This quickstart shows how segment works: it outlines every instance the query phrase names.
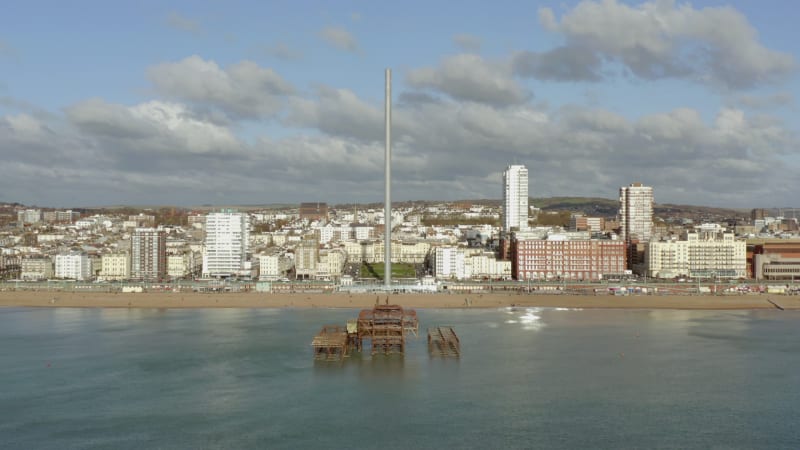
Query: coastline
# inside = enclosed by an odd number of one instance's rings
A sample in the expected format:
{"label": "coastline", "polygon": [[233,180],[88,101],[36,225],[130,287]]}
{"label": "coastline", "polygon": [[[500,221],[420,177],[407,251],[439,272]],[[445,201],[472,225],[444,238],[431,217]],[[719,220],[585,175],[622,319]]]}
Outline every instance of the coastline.
{"label": "coastline", "polygon": [[222,308],[371,308],[376,302],[394,304],[409,308],[423,309],[428,308],[496,308],[513,306],[522,307],[546,307],[614,309],[737,310],[768,310],[777,309],[775,304],[787,310],[800,310],[800,296],[757,294],[720,296],[708,295],[637,295],[621,296],[599,295],[566,295],[536,294],[532,295],[508,294],[384,294],[314,293],[272,294],[251,292],[245,293],[113,293],[30,291],[1,291],[0,296],[0,307],[95,308],[146,308],[169,309]]}

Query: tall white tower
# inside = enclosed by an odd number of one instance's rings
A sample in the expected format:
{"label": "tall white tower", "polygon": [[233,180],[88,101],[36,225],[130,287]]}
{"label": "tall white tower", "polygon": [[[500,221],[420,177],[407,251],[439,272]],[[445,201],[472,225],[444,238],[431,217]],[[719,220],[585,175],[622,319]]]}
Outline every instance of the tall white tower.
{"label": "tall white tower", "polygon": [[244,268],[249,247],[249,219],[247,214],[228,210],[223,212],[211,213],[206,216],[206,232],[205,249],[203,253],[203,276],[220,277],[225,277],[234,275]]}
{"label": "tall white tower", "polygon": [[621,238],[626,242],[630,242],[632,238],[637,238],[641,242],[647,242],[651,239],[652,233],[653,211],[653,188],[649,186],[644,186],[640,183],[633,183],[629,186],[620,188],[620,207],[619,212],[621,231]]}
{"label": "tall white tower", "polygon": [[528,230],[528,169],[523,165],[509,165],[503,175],[504,192],[503,193],[503,230],[508,233],[513,229],[520,231]]}
{"label": "tall white tower", "polygon": [[391,289],[392,284],[391,277],[391,240],[392,226],[391,203],[391,69],[387,68],[385,72],[385,189],[384,222],[385,226],[384,237],[384,285],[387,290]]}

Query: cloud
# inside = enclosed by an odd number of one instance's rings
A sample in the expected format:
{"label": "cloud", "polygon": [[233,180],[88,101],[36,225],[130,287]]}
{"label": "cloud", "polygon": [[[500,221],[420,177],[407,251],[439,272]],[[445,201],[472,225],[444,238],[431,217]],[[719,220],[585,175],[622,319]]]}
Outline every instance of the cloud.
{"label": "cloud", "polygon": [[176,12],[170,12],[166,18],[166,23],[169,27],[179,31],[185,32],[193,34],[198,34],[202,32],[202,26],[199,21],[186,17]]}
{"label": "cloud", "polygon": [[779,92],[763,95],[742,95],[735,98],[733,103],[752,109],[765,109],[770,108],[785,107],[794,105],[795,101],[793,94],[790,92]]}
{"label": "cloud", "polygon": [[[235,136],[239,123],[218,120],[211,114],[199,114],[194,106],[175,101],[155,100],[132,105],[116,104],[97,97],[66,107],[63,116],[42,118],[24,113],[0,116],[0,144],[5,162],[0,167],[4,198],[30,203],[72,206],[99,204],[169,204],[302,202],[311,199],[334,203],[380,201],[383,184],[383,105],[366,100],[350,90],[321,86],[309,97],[290,97],[280,138],[258,133],[245,140]],[[711,121],[695,109],[684,107],[631,119],[603,108],[574,105],[542,109],[529,103],[497,105],[411,91],[401,93],[393,113],[393,195],[396,200],[429,199],[500,198],[500,170],[513,161],[529,166],[532,196],[572,195],[614,197],[619,187],[638,180],[654,187],[657,201],[757,208],[768,197],[772,204],[790,204],[795,198],[798,138],[777,118],[732,107],[720,109]]]}
{"label": "cloud", "polygon": [[218,108],[235,117],[246,118],[256,118],[269,117],[277,113],[282,106],[287,96],[294,93],[294,87],[271,69],[262,67],[251,61],[242,61],[223,69],[213,61],[203,59],[198,56],[192,56],[177,62],[164,63],[151,67],[148,71],[148,76],[157,91],[169,97],[197,104]]}
{"label": "cloud", "polygon": [[412,87],[432,90],[444,93],[455,99],[471,101],[495,105],[511,105],[523,103],[530,99],[531,93],[523,87],[513,78],[510,68],[505,65],[489,63],[477,55],[467,54],[463,54],[445,58],[438,67],[415,69],[408,72],[406,80]]}
{"label": "cloud", "polygon": [[482,44],[480,38],[472,35],[466,34],[458,34],[453,37],[453,43],[457,46],[462,50],[468,52],[476,52],[480,51]]}
{"label": "cloud", "polygon": [[531,77],[543,80],[560,81],[599,81],[603,78],[602,73],[603,62],[597,53],[585,48],[577,47],[562,46],[546,52],[520,52],[514,55],[511,63],[515,74],[525,77]]}
{"label": "cloud", "polygon": [[66,108],[66,117],[79,130],[99,142],[116,142],[110,149],[123,149],[128,148],[140,154],[150,153],[165,154],[183,153],[194,154],[234,154],[241,151],[241,144],[228,128],[199,120],[192,116],[186,107],[180,104],[157,101],[151,101],[131,107],[109,103],[101,99],[91,99]]}
{"label": "cloud", "polygon": [[[349,138],[367,142],[381,141],[384,137],[384,112],[382,108],[363,101],[352,91],[345,89],[336,89],[325,86],[321,86],[317,91],[317,99],[308,99],[294,98],[290,103],[289,112],[285,121],[286,125],[316,129],[334,136],[345,136]],[[398,121],[394,120],[394,128],[398,127]]]}
{"label": "cloud", "polygon": [[323,29],[319,32],[319,36],[330,45],[340,50],[351,52],[356,52],[359,48],[358,43],[351,33],[341,27],[334,27],[330,26]]}
{"label": "cloud", "polygon": [[[748,89],[759,85],[780,81],[796,70],[796,61],[793,55],[765,48],[758,40],[757,32],[742,14],[730,7],[710,7],[695,9],[689,4],[677,4],[672,0],[651,1],[632,6],[613,0],[583,0],[559,19],[550,8],[539,9],[539,20],[544,29],[563,35],[566,42],[564,46],[547,52],[527,54],[517,61],[517,73],[546,79],[593,80],[601,78],[600,63],[619,64],[632,74],[642,79],[683,78],[728,89]],[[547,63],[556,62],[556,69],[548,71]]]}
{"label": "cloud", "polygon": [[[597,195],[613,197],[620,186],[630,184],[633,170],[638,179],[655,186],[659,201],[749,207],[759,204],[764,195],[790,203],[792,172],[798,168],[791,158],[798,139],[779,120],[765,116],[749,116],[739,109],[723,107],[712,122],[707,123],[696,109],[680,108],[631,120],[601,108],[570,106],[551,111],[537,109],[528,104],[502,106],[407,95],[400,96],[411,100],[396,103],[393,118],[399,125],[395,129],[395,180],[398,198],[433,198],[429,191],[435,187],[436,198],[495,198],[500,181],[490,176],[511,161],[527,164],[532,174],[532,195]],[[308,118],[303,124],[326,134],[330,139],[361,142],[378,156],[382,129],[380,108],[370,106],[349,92],[328,95],[317,100],[305,99],[303,107]],[[377,171],[364,178],[365,185],[378,182],[381,174]],[[424,194],[423,186],[428,186],[429,192]]]}
{"label": "cloud", "polygon": [[286,61],[296,61],[302,59],[303,55],[302,52],[289,46],[283,42],[278,42],[264,48],[264,53],[275,58]]}

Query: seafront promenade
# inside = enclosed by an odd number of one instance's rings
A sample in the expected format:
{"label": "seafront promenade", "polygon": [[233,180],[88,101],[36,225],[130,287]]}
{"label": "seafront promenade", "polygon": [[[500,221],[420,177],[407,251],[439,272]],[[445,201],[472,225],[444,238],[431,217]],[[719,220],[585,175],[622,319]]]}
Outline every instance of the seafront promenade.
{"label": "seafront promenade", "polygon": [[63,307],[86,308],[363,308],[386,303],[415,308],[485,308],[518,307],[640,309],[732,310],[737,309],[780,309],[791,310],[800,309],[800,296],[761,294],[715,295],[608,295],[533,294],[515,293],[455,294],[431,293],[401,294],[295,293],[196,293],[174,292],[146,293],[47,292],[41,291],[2,291],[0,295],[0,307]]}

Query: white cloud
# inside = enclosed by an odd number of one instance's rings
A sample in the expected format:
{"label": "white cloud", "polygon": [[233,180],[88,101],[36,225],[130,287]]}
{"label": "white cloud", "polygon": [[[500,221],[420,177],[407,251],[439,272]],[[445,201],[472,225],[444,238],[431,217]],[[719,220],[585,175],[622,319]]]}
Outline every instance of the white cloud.
{"label": "white cloud", "polygon": [[[635,75],[643,79],[683,78],[731,89],[741,89],[781,80],[796,69],[796,60],[792,55],[766,48],[758,40],[758,34],[741,13],[730,7],[710,7],[695,9],[689,3],[677,4],[672,0],[657,0],[632,6],[613,0],[583,0],[559,20],[550,8],[539,9],[539,20],[544,28],[564,35],[566,45],[553,51],[564,53],[583,52],[581,58],[551,58],[551,63],[561,63],[564,67],[550,69],[554,73],[564,72],[566,79],[598,79],[602,77],[600,60],[618,63]],[[522,74],[537,76],[536,71],[530,69]],[[552,52],[544,52],[539,58],[549,58]],[[580,77],[568,75],[578,73]]]}
{"label": "white cloud", "polygon": [[164,63],[151,67],[148,71],[148,76],[158,91],[166,96],[194,103],[216,107],[234,116],[248,118],[268,117],[275,114],[282,106],[286,97],[294,92],[293,86],[271,69],[262,67],[251,61],[242,61],[223,69],[213,61],[205,60],[197,56],[192,56],[177,62]]}
{"label": "white cloud", "polygon": [[158,101],[152,101],[131,107],[108,103],[101,99],[92,99],[72,106],[66,110],[67,118],[87,136],[91,136],[106,143],[110,141],[118,142],[111,150],[123,150],[127,148],[142,153],[152,153],[227,154],[241,152],[241,145],[229,129],[215,124],[198,120],[192,117],[183,105]]}
{"label": "white cloud", "polygon": [[[722,109],[714,120],[707,124],[696,110],[683,108],[630,120],[604,109],[573,106],[551,111],[539,110],[528,105],[497,107],[481,103],[444,101],[399,104],[395,112],[399,127],[394,146],[394,186],[396,199],[420,199],[499,198],[500,179],[495,174],[511,161],[527,164],[531,173],[531,195],[583,195],[613,197],[619,186],[632,182],[631,175],[655,187],[658,201],[667,202],[754,207],[767,195],[775,203],[790,203],[795,197],[792,186],[797,167],[790,157],[798,141],[777,119],[748,115],[737,109]],[[127,107],[97,99],[76,104],[65,111],[70,123],[53,126],[23,114],[0,118],[0,145],[9,164],[0,165],[0,178],[13,188],[3,196],[33,203],[87,204],[110,203],[185,204],[224,201],[234,203],[296,202],[311,198],[332,202],[379,201],[383,178],[382,111],[349,91],[325,88],[294,112],[297,126],[313,129],[276,139],[262,137],[249,144],[236,138],[229,128],[196,118],[181,104],[153,101]]]}
{"label": "white cloud", "polygon": [[495,105],[511,105],[523,103],[531,97],[531,93],[522,86],[513,78],[510,67],[506,65],[487,62],[478,55],[468,54],[462,54],[446,58],[442,61],[439,67],[415,69],[408,72],[407,81],[412,87],[432,89],[446,94],[455,99],[472,101]]}
{"label": "white cloud", "polygon": [[344,28],[330,26],[323,29],[319,32],[319,36],[329,44],[338,49],[350,52],[356,52],[359,48],[358,43],[352,34]]}

